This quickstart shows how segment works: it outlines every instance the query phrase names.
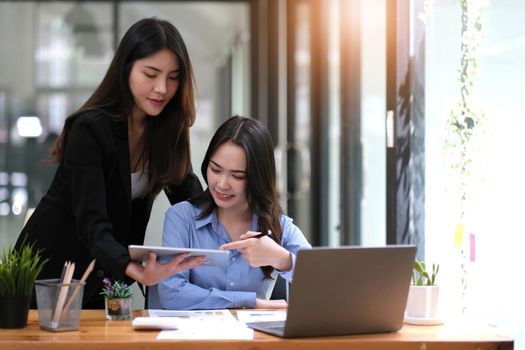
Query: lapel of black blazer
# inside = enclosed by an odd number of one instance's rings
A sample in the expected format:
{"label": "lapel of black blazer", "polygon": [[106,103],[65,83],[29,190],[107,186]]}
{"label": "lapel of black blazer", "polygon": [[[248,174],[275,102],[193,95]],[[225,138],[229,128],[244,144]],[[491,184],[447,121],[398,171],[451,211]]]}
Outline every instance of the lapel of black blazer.
{"label": "lapel of black blazer", "polygon": [[131,213],[131,182],[130,165],[129,150],[128,135],[127,120],[122,121],[112,121],[112,125],[113,133],[115,137],[115,146],[117,151],[118,157],[118,165],[119,171],[124,188],[123,189],[126,195],[127,203],[127,207],[128,219]]}

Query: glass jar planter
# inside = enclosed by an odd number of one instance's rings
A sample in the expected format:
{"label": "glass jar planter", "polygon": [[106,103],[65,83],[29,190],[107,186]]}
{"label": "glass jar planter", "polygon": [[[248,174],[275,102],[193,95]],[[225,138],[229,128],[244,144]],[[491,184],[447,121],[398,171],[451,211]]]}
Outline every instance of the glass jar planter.
{"label": "glass jar planter", "polygon": [[132,315],[132,298],[131,296],[127,298],[105,298],[105,314],[107,320],[130,320]]}

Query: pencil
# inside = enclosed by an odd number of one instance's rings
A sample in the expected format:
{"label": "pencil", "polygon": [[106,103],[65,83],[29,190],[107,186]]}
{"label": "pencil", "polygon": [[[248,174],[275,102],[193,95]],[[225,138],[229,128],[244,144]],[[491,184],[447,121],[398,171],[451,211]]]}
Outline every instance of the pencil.
{"label": "pencil", "polygon": [[266,232],[262,232],[250,238],[261,238],[265,236],[270,236],[271,234],[271,230],[269,230],[265,233]]}
{"label": "pencil", "polygon": [[84,283],[87,279],[87,278],[92,271],[94,267],[96,259],[93,259],[86,269],[79,282],[76,286],[72,294],[69,299],[69,300],[62,311],[62,313],[61,317],[65,314],[75,299],[81,287],[82,283]]}
{"label": "pencil", "polygon": [[51,324],[51,328],[58,328],[60,318],[64,304],[65,300],[67,296],[68,287],[71,281],[74,271],[75,267],[75,263],[72,263],[68,261],[66,270],[64,278],[61,282],[63,284],[60,290],[56,306],[55,308],[53,320]]}

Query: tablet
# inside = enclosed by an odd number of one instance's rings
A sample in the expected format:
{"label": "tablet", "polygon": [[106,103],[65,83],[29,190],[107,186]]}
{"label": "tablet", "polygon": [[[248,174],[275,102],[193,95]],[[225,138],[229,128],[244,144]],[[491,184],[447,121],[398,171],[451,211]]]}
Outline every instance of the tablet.
{"label": "tablet", "polygon": [[186,248],[164,247],[151,246],[129,245],[128,249],[132,260],[137,261],[141,261],[145,260],[149,251],[156,253],[158,257],[173,256],[183,253],[190,253],[190,256],[206,256],[208,260],[207,266],[215,266],[224,267],[228,265],[229,261],[229,251],[223,250],[206,249]]}

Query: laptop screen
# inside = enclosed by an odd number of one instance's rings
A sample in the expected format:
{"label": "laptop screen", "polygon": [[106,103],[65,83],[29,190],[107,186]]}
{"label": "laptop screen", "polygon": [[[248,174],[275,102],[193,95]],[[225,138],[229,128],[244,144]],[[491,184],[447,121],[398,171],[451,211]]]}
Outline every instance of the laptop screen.
{"label": "laptop screen", "polygon": [[290,289],[288,312],[283,336],[290,337],[355,334],[398,331],[402,326],[410,281],[416,250],[416,246],[352,247],[331,248],[325,247],[298,251],[293,280]]}

